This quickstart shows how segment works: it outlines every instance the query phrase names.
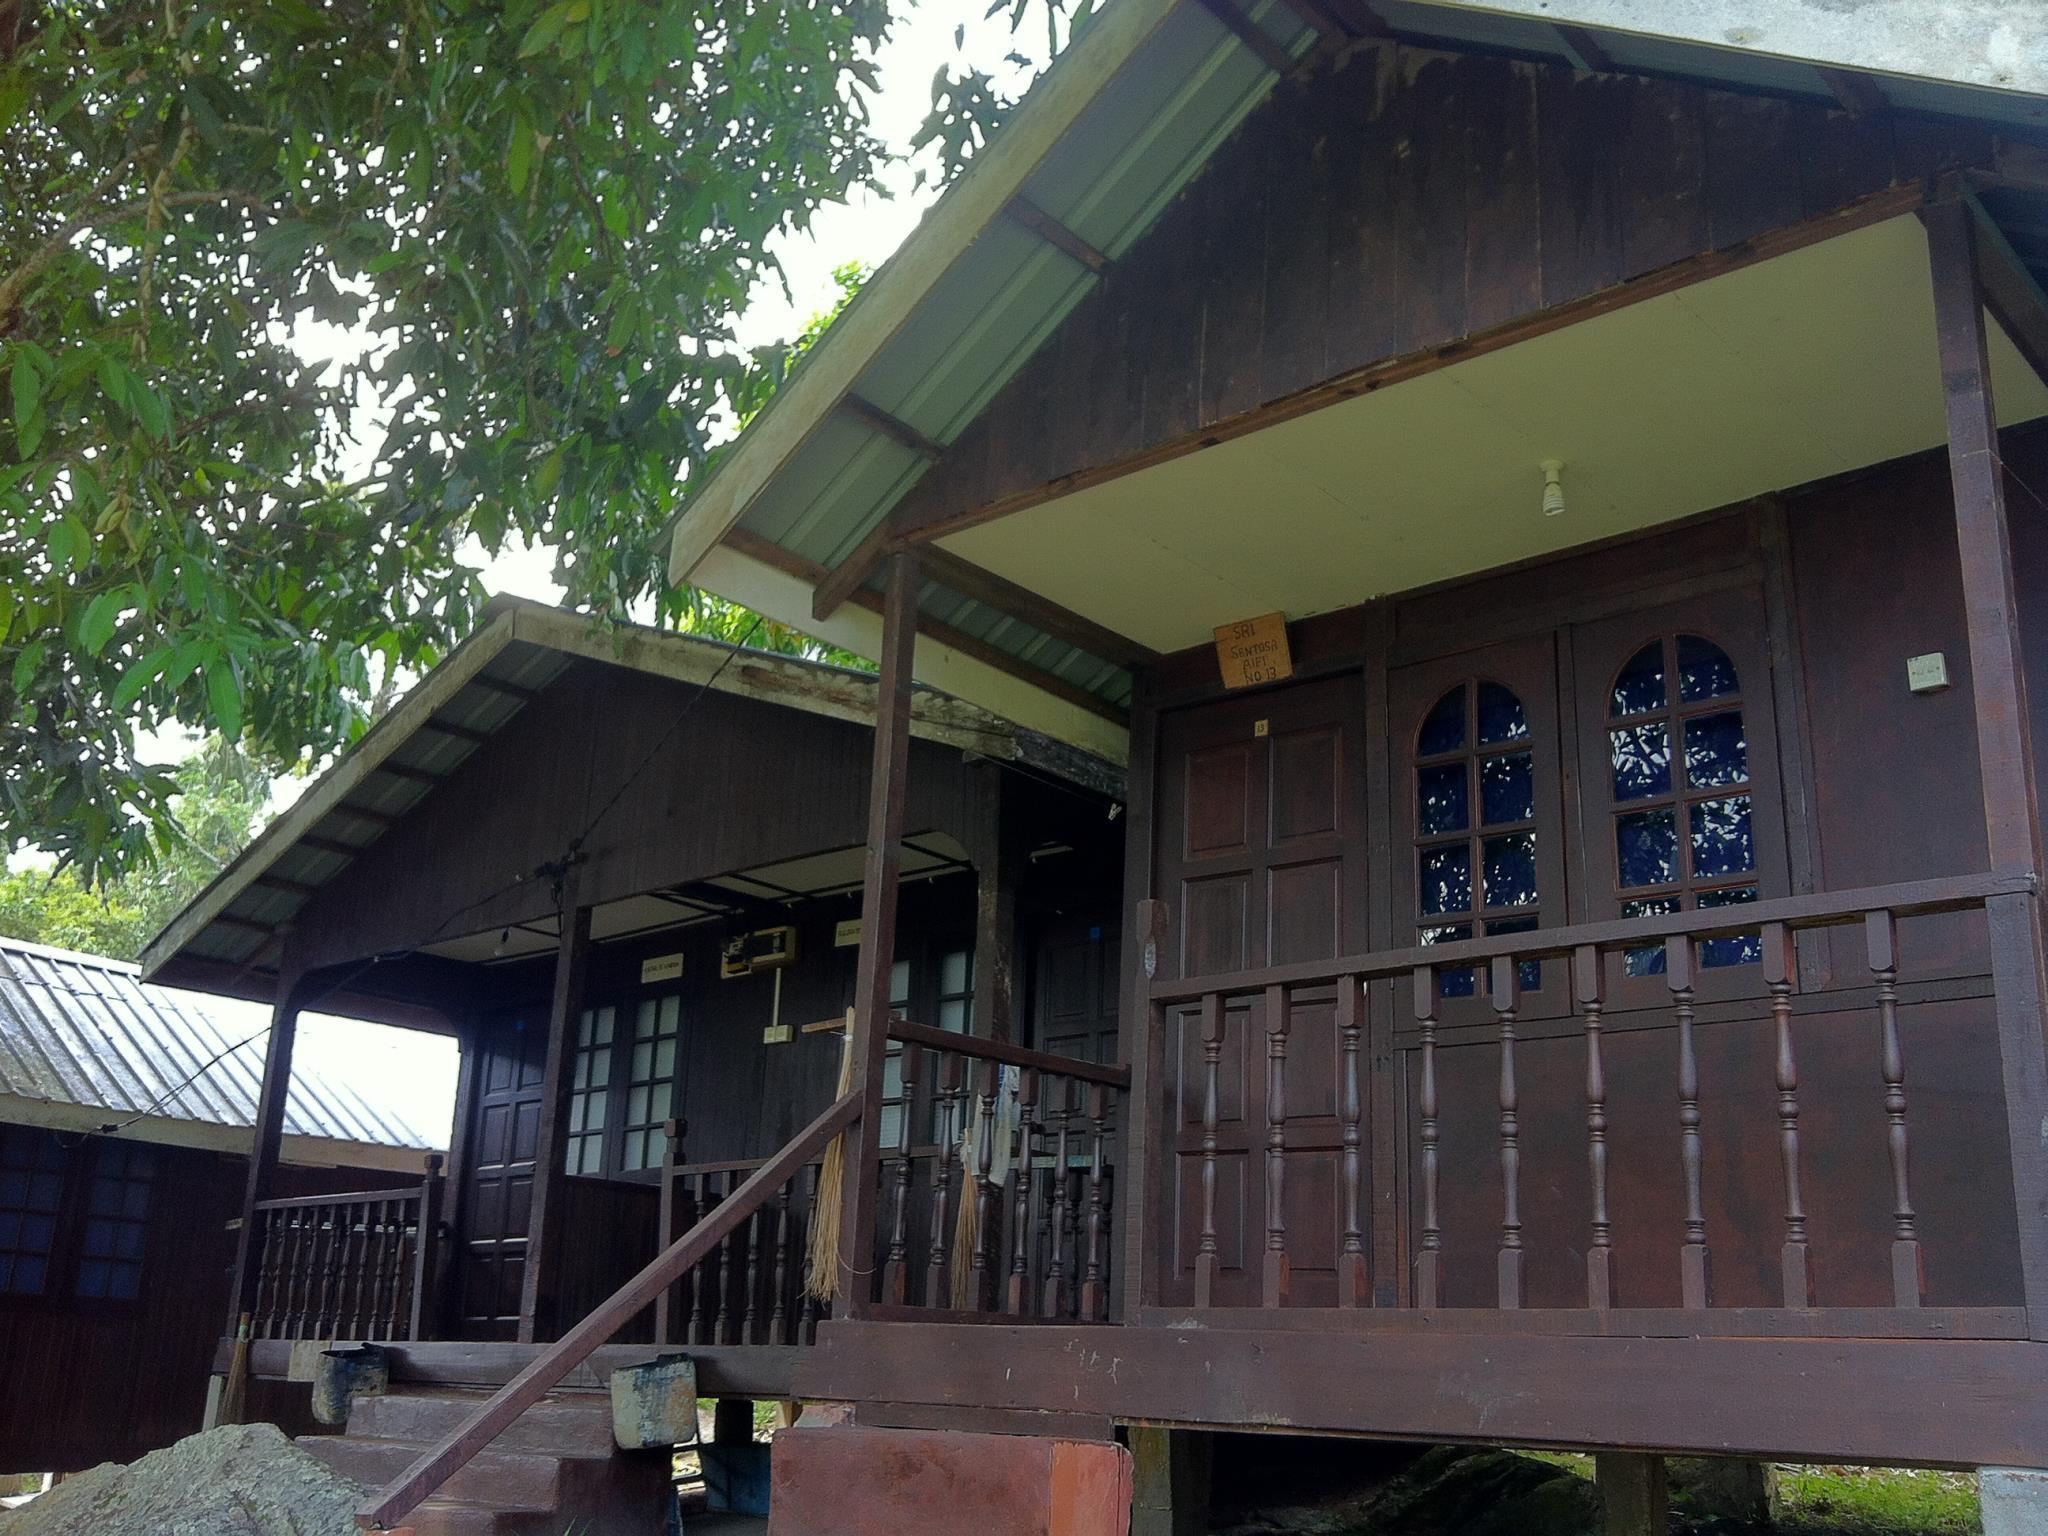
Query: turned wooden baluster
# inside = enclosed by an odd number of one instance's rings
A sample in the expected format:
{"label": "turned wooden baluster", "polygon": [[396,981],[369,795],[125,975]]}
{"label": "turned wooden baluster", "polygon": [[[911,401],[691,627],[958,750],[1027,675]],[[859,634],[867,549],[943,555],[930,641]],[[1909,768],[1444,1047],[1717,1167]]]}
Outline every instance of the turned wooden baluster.
{"label": "turned wooden baluster", "polygon": [[283,1337],[290,1339],[304,1337],[306,1290],[304,1283],[304,1213],[301,1209],[278,1212],[286,1238],[280,1267],[285,1304]]}
{"label": "turned wooden baluster", "polygon": [[1813,1288],[1806,1215],[1801,1194],[1798,1077],[1793,1035],[1791,994],[1796,983],[1796,950],[1785,924],[1766,924],[1762,934],[1763,977],[1769,989],[1776,1040],[1775,1079],[1785,1191],[1785,1239],[1782,1251],[1783,1304],[1790,1309],[1813,1306]]}
{"label": "turned wooden baluster", "polygon": [[970,1310],[981,1311],[990,1308],[992,1290],[988,1261],[992,1244],[1000,1235],[994,1228],[1000,1214],[995,1198],[993,1170],[997,1102],[1002,1072],[997,1062],[985,1061],[980,1064],[980,1128],[973,1179],[973,1197],[975,1201],[975,1242],[969,1256],[967,1304]]}
{"label": "turned wooden baluster", "polygon": [[[728,1337],[734,1309],[730,1292],[734,1273],[735,1233],[728,1233],[716,1246],[710,1258],[711,1313],[710,1338],[713,1344],[734,1342]],[[738,1180],[738,1175],[730,1170],[717,1175],[720,1204],[729,1198]]]}
{"label": "turned wooden baluster", "polygon": [[[664,1249],[681,1234],[676,1222],[680,1210],[676,1168],[680,1158],[678,1122],[670,1118],[663,1124],[663,1146],[657,1206],[658,1247]],[[656,1298],[654,1316],[654,1342],[663,1345],[677,1342],[674,1337],[676,1304],[679,1293],[677,1285],[670,1285]]]}
{"label": "turned wooden baluster", "polygon": [[1106,1234],[1106,1213],[1105,1192],[1109,1090],[1105,1085],[1094,1084],[1088,1090],[1092,1143],[1088,1173],[1087,1258],[1080,1298],[1080,1315],[1085,1320],[1099,1322],[1107,1319],[1107,1291],[1104,1266],[1104,1242]]}
{"label": "turned wooden baluster", "polygon": [[[689,1324],[689,1343],[700,1344],[711,1342],[710,1328],[714,1314],[708,1255],[706,1261],[697,1265],[691,1272],[692,1290]],[[700,1171],[692,1176],[694,1215],[695,1221],[701,1222],[710,1214],[715,1202],[712,1197],[711,1173]]]}
{"label": "turned wooden baluster", "polygon": [[1004,1309],[1011,1315],[1025,1315],[1030,1309],[1031,1246],[1036,1227],[1034,1219],[1036,1182],[1033,1161],[1035,1122],[1039,1079],[1036,1069],[1026,1068],[1020,1075],[1018,1125],[1013,1170],[1015,1181],[1013,1213],[1013,1244]]}
{"label": "turned wooden baluster", "polygon": [[315,1220],[312,1254],[312,1271],[316,1284],[311,1338],[329,1338],[334,1336],[333,1308],[338,1262],[337,1242],[341,1208],[334,1206],[318,1206],[313,1208]]}
{"label": "turned wooden baluster", "polygon": [[1363,1247],[1362,1208],[1361,1129],[1363,1095],[1360,1073],[1360,1038],[1369,1001],[1359,976],[1347,976],[1339,979],[1335,1018],[1342,1046],[1342,1176],[1343,1224],[1337,1276],[1339,1306],[1364,1306],[1370,1299],[1368,1265]]}
{"label": "turned wooden baluster", "polygon": [[275,1304],[274,1283],[274,1235],[269,1212],[259,1210],[252,1213],[251,1250],[255,1256],[257,1282],[251,1313],[251,1338],[265,1338],[271,1336],[272,1310]]}
{"label": "turned wooden baluster", "polygon": [[353,1332],[359,1336],[368,1336],[367,1332],[374,1324],[374,1309],[370,1306],[369,1283],[370,1267],[377,1240],[376,1226],[372,1218],[372,1208],[366,1204],[359,1208],[360,1222],[354,1226],[351,1244],[352,1252],[348,1310]]}
{"label": "turned wooden baluster", "polygon": [[1906,1076],[1897,1013],[1898,950],[1895,918],[1889,911],[1877,911],[1866,915],[1865,928],[1868,963],[1876,984],[1889,1159],[1893,1185],[1894,1233],[1891,1256],[1895,1306],[1920,1307],[1925,1300],[1925,1275],[1909,1184]]}
{"label": "turned wooden baluster", "polygon": [[1045,1317],[1054,1318],[1067,1316],[1068,1304],[1066,1227],[1069,1189],[1068,1166],[1073,1084],[1063,1077],[1057,1081],[1057,1128],[1049,1206],[1049,1262],[1042,1307]]}
{"label": "turned wooden baluster", "polygon": [[1285,1213],[1285,1067],[1291,1011],[1286,987],[1274,984],[1265,990],[1267,1050],[1266,1235],[1262,1280],[1262,1305],[1275,1308],[1286,1305],[1291,1285],[1291,1263],[1287,1248]]}
{"label": "turned wooden baluster", "polygon": [[1497,1020],[1500,1051],[1499,1088],[1499,1156],[1503,1179],[1503,1215],[1497,1269],[1498,1305],[1503,1309],[1517,1309],[1523,1305],[1525,1268],[1519,1201],[1519,1097],[1515,1052],[1520,994],[1520,966],[1513,956],[1496,956],[1490,963],[1490,992]]}
{"label": "turned wooden baluster", "polygon": [[1201,1147],[1201,1221],[1194,1276],[1195,1306],[1205,1308],[1213,1305],[1219,1254],[1217,1226],[1219,1090],[1220,1062],[1224,1036],[1224,1009],[1221,994],[1211,993],[1203,996],[1200,1029],[1203,1054],[1204,1080]]}
{"label": "turned wooden baluster", "polygon": [[1702,1151],[1699,1073],[1696,1047],[1692,940],[1676,935],[1665,941],[1666,984],[1672,998],[1677,1037],[1678,1062],[1677,1069],[1681,1160],[1685,1202],[1684,1239],[1681,1249],[1681,1301],[1686,1308],[1705,1308],[1710,1304],[1709,1267],[1702,1189]]}
{"label": "turned wooden baluster", "polygon": [[774,1260],[772,1276],[773,1292],[768,1327],[768,1342],[775,1344],[786,1343],[787,1305],[790,1278],[789,1265],[792,1249],[792,1208],[795,1179],[793,1175],[791,1180],[782,1186],[776,1197],[773,1240]]}
{"label": "turned wooden baluster", "polygon": [[1587,1294],[1589,1308],[1610,1308],[1614,1302],[1612,1234],[1608,1202],[1608,1125],[1603,1043],[1604,965],[1598,948],[1588,945],[1574,949],[1571,965],[1574,1004],[1582,1012],[1586,1052],[1586,1118],[1591,1198],[1591,1235],[1587,1256]]}
{"label": "turned wooden baluster", "polygon": [[745,1289],[739,1343],[756,1343],[761,1279],[763,1271],[763,1245],[769,1231],[770,1213],[763,1207],[751,1214],[745,1226],[747,1259],[744,1279]]}
{"label": "turned wooden baluster", "polygon": [[405,1239],[407,1214],[404,1202],[384,1202],[383,1215],[387,1236],[383,1246],[384,1260],[388,1273],[388,1292],[390,1303],[387,1315],[388,1337],[395,1337],[410,1309],[410,1280],[412,1267]]}
{"label": "turned wooden baluster", "polygon": [[948,1212],[952,1165],[958,1138],[954,1112],[962,1089],[963,1062],[961,1057],[948,1053],[942,1056],[938,1081],[938,1146],[932,1179],[932,1209],[924,1304],[933,1307],[948,1306],[950,1295],[947,1272],[947,1249],[950,1232]]}
{"label": "turned wooden baluster", "polygon": [[1434,967],[1420,966],[1412,971],[1413,1011],[1420,1027],[1421,1080],[1419,1098],[1422,1199],[1421,1243],[1415,1261],[1415,1305],[1420,1308],[1435,1308],[1442,1304],[1442,1247],[1439,1208],[1439,1106],[1436,1053],[1437,1043],[1438,980]]}
{"label": "turned wooden baluster", "polygon": [[925,1053],[922,1048],[907,1046],[902,1047],[898,1150],[893,1171],[893,1211],[890,1241],[883,1267],[882,1302],[902,1306],[907,1300],[908,1211],[912,1188],[914,1131],[917,1104],[918,1064]]}

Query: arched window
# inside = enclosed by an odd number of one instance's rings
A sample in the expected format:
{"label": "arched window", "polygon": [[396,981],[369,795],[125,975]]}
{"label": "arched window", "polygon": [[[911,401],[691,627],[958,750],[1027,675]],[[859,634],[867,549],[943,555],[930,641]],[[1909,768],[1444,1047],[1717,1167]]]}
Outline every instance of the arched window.
{"label": "arched window", "polygon": [[[1753,902],[1759,895],[1748,756],[1739,679],[1731,659],[1718,645],[1697,635],[1675,633],[1647,643],[1626,663],[1612,683],[1608,713],[1615,872],[1623,916],[1632,917]],[[1720,967],[1759,959],[1759,940],[1752,934],[1702,943],[1701,964]],[[1665,969],[1661,947],[1630,951],[1625,961],[1630,975],[1655,974]]]}
{"label": "arched window", "polygon": [[[1530,725],[1522,701],[1509,689],[1489,680],[1463,682],[1441,696],[1422,720],[1415,747],[1417,930],[1420,943],[1429,944],[1535,929],[1539,916],[1535,789]],[[1470,996],[1477,988],[1473,970],[1440,972],[1439,983],[1445,996]],[[1523,966],[1524,987],[1541,983],[1537,966]]]}

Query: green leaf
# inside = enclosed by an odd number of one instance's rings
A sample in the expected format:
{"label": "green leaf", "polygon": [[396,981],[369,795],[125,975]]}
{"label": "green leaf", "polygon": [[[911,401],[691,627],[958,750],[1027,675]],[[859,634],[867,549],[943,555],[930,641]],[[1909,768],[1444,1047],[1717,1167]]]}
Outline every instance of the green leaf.
{"label": "green leaf", "polygon": [[534,489],[537,495],[544,498],[553,494],[561,479],[564,466],[564,449],[558,445],[541,463],[534,476]]}
{"label": "green leaf", "polygon": [[519,47],[518,56],[521,60],[533,57],[551,46],[572,18],[570,13],[577,8],[570,0],[563,0],[542,13],[527,32]]}
{"label": "green leaf", "polygon": [[110,699],[111,710],[117,715],[126,713],[135,703],[150,684],[163,675],[174,653],[174,647],[167,645],[159,647],[130,666],[122,675]]}
{"label": "green leaf", "polygon": [[72,568],[90,547],[90,532],[74,517],[67,515],[60,519],[50,534],[47,551],[53,570],[60,575]]}
{"label": "green leaf", "polygon": [[47,642],[39,637],[25,645],[16,658],[11,674],[12,690],[18,695],[24,692],[41,668],[47,648]]}
{"label": "green leaf", "polygon": [[523,194],[527,185],[536,153],[535,133],[531,121],[522,115],[516,122],[506,162],[508,179],[513,192]]}
{"label": "green leaf", "polygon": [[243,702],[241,688],[231,665],[221,663],[208,668],[206,675],[210,707],[222,734],[232,741],[240,738],[243,718]]}
{"label": "green leaf", "polygon": [[11,382],[14,419],[18,432],[26,434],[31,420],[38,415],[42,395],[43,379],[41,373],[25,349],[16,353],[11,372]]}
{"label": "green leaf", "polygon": [[79,624],[78,641],[88,654],[96,657],[102,653],[111,640],[120,616],[131,595],[129,587],[118,587],[99,594],[87,607]]}

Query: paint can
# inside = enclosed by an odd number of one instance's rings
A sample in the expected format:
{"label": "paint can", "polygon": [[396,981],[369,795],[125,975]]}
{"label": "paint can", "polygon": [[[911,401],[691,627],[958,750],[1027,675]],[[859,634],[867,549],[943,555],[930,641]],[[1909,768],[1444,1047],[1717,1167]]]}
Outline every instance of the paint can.
{"label": "paint can", "polygon": [[338,1426],[347,1424],[352,1399],[356,1396],[377,1396],[386,1393],[389,1383],[389,1352],[372,1344],[322,1350],[312,1387],[311,1406],[314,1419],[323,1425]]}
{"label": "paint can", "polygon": [[693,1445],[697,1439],[697,1396],[694,1363],[687,1354],[673,1353],[615,1371],[610,1380],[614,1438],[620,1449],[633,1450]]}

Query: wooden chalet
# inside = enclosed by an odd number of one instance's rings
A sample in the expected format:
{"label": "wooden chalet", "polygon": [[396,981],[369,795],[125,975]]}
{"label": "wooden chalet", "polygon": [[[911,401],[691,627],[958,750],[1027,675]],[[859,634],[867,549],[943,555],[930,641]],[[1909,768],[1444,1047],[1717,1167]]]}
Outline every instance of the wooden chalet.
{"label": "wooden chalet", "polygon": [[[111,959],[0,937],[0,1355],[10,1367],[0,1385],[0,1466],[11,1472],[69,1472],[154,1451],[201,1427],[207,1407],[206,1381],[228,1296],[263,1063],[262,1023],[215,1013],[191,996],[139,982],[135,967]],[[293,1075],[271,1186],[273,1198],[357,1202],[389,1267],[390,1306],[406,1307],[413,1292],[416,1213],[439,1186],[442,1141],[393,1112],[367,1074],[301,1069]],[[311,1431],[303,1396],[257,1388],[248,1398],[256,1412]]]}
{"label": "wooden chalet", "polygon": [[[675,1241],[514,1379],[376,1497],[365,1523],[394,1525],[556,1385],[633,1354],[594,1354],[659,1298],[714,1394],[772,1389],[752,1332],[698,1331],[836,1137],[848,1154],[832,1315],[777,1359],[773,1392],[846,1405],[857,1424],[1103,1440],[1131,1425],[2024,1469],[2048,1466],[2048,1169],[2039,772],[2048,617],[2048,78],[1931,63],[1872,68],[1606,24],[1611,8],[1407,0],[1112,0],[732,448],[674,525],[671,573],[881,660],[868,773],[835,756],[837,848],[867,838],[850,995],[824,989],[785,1017],[851,1012],[849,1088],[834,1092],[834,1051],[747,1100],[754,1170],[667,1224]],[[296,978],[428,936],[449,907],[478,947],[534,922],[559,958],[523,968],[532,1019],[553,985],[552,1054],[521,1058],[542,1099],[532,1233],[552,1247],[590,906],[773,858],[786,798],[751,767],[705,794],[729,843],[691,866],[632,822],[586,844],[569,895],[474,896],[554,850],[588,798],[637,762],[665,719],[560,688],[529,703],[522,741],[571,742],[578,808],[536,832],[511,787],[546,758],[508,741],[429,838],[399,822],[278,934],[246,906],[232,947],[201,905],[155,952],[180,967],[193,941],[291,1003]],[[1038,864],[1040,900],[1121,933],[1110,1065],[1051,1027],[980,1029],[1023,995],[1025,967],[975,964],[977,1033],[942,1036],[944,995],[903,991],[895,967],[925,941],[927,834],[963,770],[920,735],[917,680],[1128,771],[1116,880],[1094,885]],[[821,1530],[821,1488],[897,1524],[931,1513],[844,1455],[846,1428],[778,1438],[782,1536]],[[475,1321],[543,1339],[566,1291],[527,1255],[519,1307],[509,1281]],[[710,789],[694,751],[653,773],[664,806]],[[514,1074],[475,1083],[472,1117]]]}
{"label": "wooden chalet", "polygon": [[[860,946],[867,761],[877,684],[873,675],[652,630],[595,628],[587,619],[534,603],[499,601],[476,632],[295,803],[152,945],[145,963],[159,981],[280,998],[265,1101],[286,1068],[297,1012],[329,1008],[455,1034],[463,1050],[454,1135],[440,1206],[420,1219],[423,1289],[413,1310],[394,1313],[355,1197],[277,1199],[267,1158],[248,1190],[249,1222],[227,1334],[247,1317],[258,1380],[303,1379],[305,1341],[366,1341],[391,1346],[407,1387],[463,1389],[500,1382],[594,1310],[701,1213],[722,1208],[836,1091]],[[1034,1060],[1026,1040],[1054,1046],[1084,1081],[1121,1081],[1116,1056],[1122,774],[1104,761],[934,692],[916,693],[907,752],[921,785],[909,794],[891,1005],[906,1035]],[[734,1401],[794,1397],[793,1360],[828,1309],[801,1288],[819,1145],[720,1258],[718,1275],[633,1308],[610,1361],[648,1358],[650,1344],[693,1345],[701,1388]],[[941,1139],[917,1052],[894,1061],[885,1117],[913,1135],[922,1193]],[[321,1445],[321,1455],[374,1482],[393,1453],[388,1425],[370,1444]],[[1085,1102],[1075,1094],[1068,1226],[1077,1222]]]}

